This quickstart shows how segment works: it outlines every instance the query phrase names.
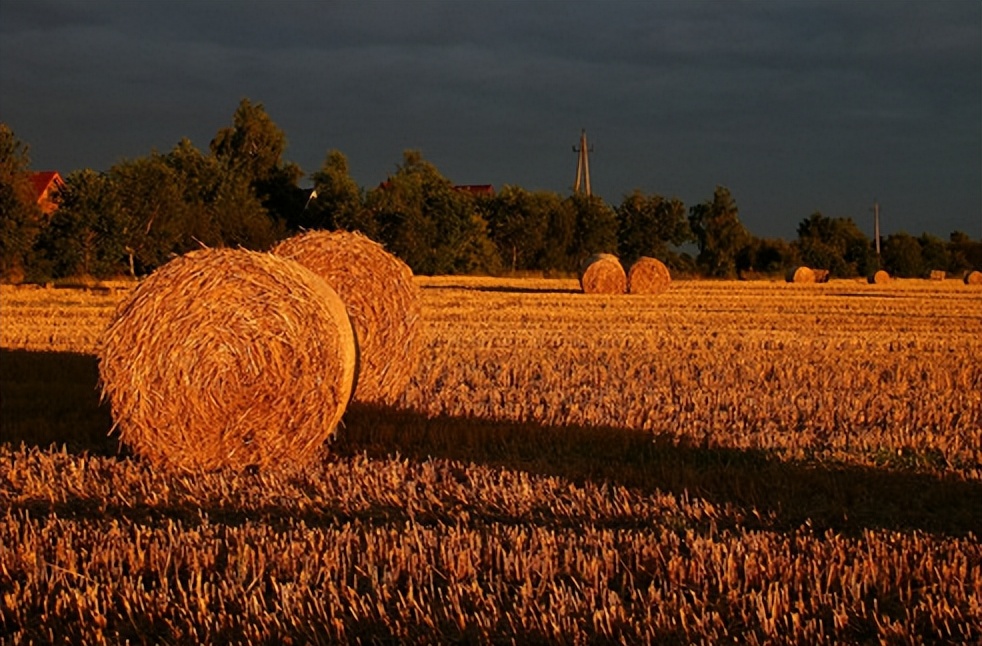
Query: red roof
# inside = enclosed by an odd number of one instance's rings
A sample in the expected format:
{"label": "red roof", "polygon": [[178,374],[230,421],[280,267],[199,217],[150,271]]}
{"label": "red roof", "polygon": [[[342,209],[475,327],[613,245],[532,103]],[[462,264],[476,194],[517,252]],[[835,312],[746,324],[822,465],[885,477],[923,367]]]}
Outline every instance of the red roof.
{"label": "red roof", "polygon": [[44,171],[31,173],[31,180],[34,186],[37,199],[40,200],[51,187],[52,189],[52,184],[59,186],[63,184],[60,176],[57,171]]}
{"label": "red roof", "polygon": [[36,200],[45,215],[49,215],[55,211],[58,206],[53,197],[53,193],[65,185],[60,175],[57,171],[43,171],[31,173],[30,178],[35,190]]}
{"label": "red roof", "polygon": [[467,192],[477,196],[494,196],[494,190],[493,185],[484,184],[482,185],[457,185],[453,187],[457,190]]}

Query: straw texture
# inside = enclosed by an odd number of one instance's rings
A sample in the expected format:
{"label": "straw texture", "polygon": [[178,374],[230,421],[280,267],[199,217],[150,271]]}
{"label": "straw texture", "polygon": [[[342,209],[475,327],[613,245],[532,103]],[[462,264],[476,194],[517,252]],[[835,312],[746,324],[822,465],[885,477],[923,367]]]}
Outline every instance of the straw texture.
{"label": "straw texture", "polygon": [[420,329],[420,300],[411,269],[379,244],[358,233],[342,231],[312,231],[284,240],[273,249],[273,253],[300,263],[320,276],[337,291],[344,303],[353,325],[359,353],[354,399],[360,402],[393,405],[404,392],[418,366],[422,350]]}
{"label": "straw texture", "polygon": [[627,276],[618,258],[611,254],[595,254],[587,259],[581,267],[579,278],[582,291],[587,294],[624,294],[627,289]]}
{"label": "straw texture", "polygon": [[869,277],[869,284],[885,284],[890,281],[890,277],[889,273],[884,270],[879,270]]}
{"label": "straw texture", "polygon": [[790,270],[786,277],[787,282],[807,284],[816,282],[816,276],[814,271],[810,268],[806,266],[800,266]]}
{"label": "straw texture", "polygon": [[174,470],[197,471],[221,468],[266,468],[304,464],[334,431],[351,397],[356,359],[354,334],[340,298],[323,280],[300,265],[275,256],[242,250],[204,249],[177,258],[155,271],[121,304],[99,341],[99,368],[103,397],[109,400],[119,440],[156,465]]}
{"label": "straw texture", "polygon": [[655,295],[660,294],[667,290],[671,283],[671,277],[669,269],[660,260],[649,257],[641,257],[632,265],[627,277],[627,291],[631,294],[642,294]]}
{"label": "straw texture", "polygon": [[982,272],[975,270],[977,271],[972,271],[966,274],[964,278],[964,283],[967,285],[982,285]]}

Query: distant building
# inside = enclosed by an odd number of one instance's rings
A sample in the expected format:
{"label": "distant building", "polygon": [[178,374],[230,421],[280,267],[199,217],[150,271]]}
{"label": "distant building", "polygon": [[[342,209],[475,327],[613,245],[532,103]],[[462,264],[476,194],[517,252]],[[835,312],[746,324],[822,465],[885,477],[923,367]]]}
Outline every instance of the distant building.
{"label": "distant building", "polygon": [[460,191],[469,193],[476,197],[494,197],[494,189],[493,185],[485,184],[480,184],[478,185],[455,185],[453,189]]}
{"label": "distant building", "polygon": [[32,172],[30,178],[35,190],[36,200],[44,217],[47,218],[58,208],[58,204],[55,198],[56,193],[65,186],[63,179],[57,171]]}

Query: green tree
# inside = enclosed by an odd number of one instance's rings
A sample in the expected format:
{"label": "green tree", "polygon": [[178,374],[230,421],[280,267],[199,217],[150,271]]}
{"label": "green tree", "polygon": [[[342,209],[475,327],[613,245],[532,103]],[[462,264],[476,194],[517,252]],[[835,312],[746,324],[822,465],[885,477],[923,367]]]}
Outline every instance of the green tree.
{"label": "green tree", "polygon": [[191,230],[189,210],[184,198],[184,188],[180,177],[161,154],[154,153],[147,157],[118,163],[110,169],[109,176],[114,184],[119,206],[118,222],[123,236],[131,274],[149,273],[173,257],[187,251],[186,232]]}
{"label": "green tree", "polygon": [[689,222],[699,249],[697,263],[707,275],[717,277],[735,277],[737,254],[750,242],[751,237],[739,219],[738,208],[728,189],[717,185],[712,199],[694,206],[690,209]]}
{"label": "green tree", "polygon": [[28,268],[30,251],[41,228],[41,212],[36,201],[35,190],[30,178],[29,147],[15,136],[12,130],[4,123],[0,122],[0,279],[18,282],[23,279]]}
{"label": "green tree", "polygon": [[176,180],[183,189],[183,199],[186,210],[186,227],[178,247],[188,251],[202,244],[210,247],[233,246],[251,249],[266,249],[284,233],[284,229],[276,227],[244,176],[229,171],[214,155],[203,154],[185,138],[163,159],[176,175]]}
{"label": "green tree", "polygon": [[499,254],[511,271],[548,269],[544,264],[546,240],[551,214],[561,208],[562,199],[558,194],[550,192],[530,192],[516,186],[506,186],[487,202],[485,212],[489,227],[489,234],[496,246]]}
{"label": "green tree", "polygon": [[921,245],[917,239],[904,231],[889,235],[884,241],[882,247],[882,257],[884,268],[892,275],[905,278],[922,277],[925,273]]}
{"label": "green tree", "polygon": [[459,191],[430,163],[423,159],[419,151],[409,150],[404,153],[403,162],[386,182],[368,193],[366,200],[379,226],[379,236],[388,249],[406,262],[417,274],[449,274],[463,272],[493,273],[501,265],[488,238],[486,222],[481,218],[473,197],[463,191]]}
{"label": "green tree", "polygon": [[816,211],[798,225],[798,239],[794,245],[803,264],[812,268],[829,270],[832,276],[847,277],[869,275],[879,267],[877,258],[869,240],[859,229],[851,218],[829,218]]}
{"label": "green tree", "polygon": [[677,246],[694,239],[686,215],[686,210],[682,201],[676,198],[668,199],[656,194],[646,195],[636,188],[631,194],[626,196],[616,210],[618,219],[618,251],[625,266],[629,266],[642,256],[654,257],[666,262],[674,255],[668,245]]}
{"label": "green tree", "polygon": [[955,231],[950,234],[947,246],[949,259],[948,272],[958,274],[976,268],[982,268],[982,241],[973,241],[967,233],[960,231]]}
{"label": "green tree", "polygon": [[787,269],[800,263],[797,252],[791,244],[782,239],[753,237],[749,243],[739,252],[737,259],[737,267],[739,272],[752,272],[767,275],[784,275]]}
{"label": "green tree", "polygon": [[60,192],[58,209],[53,213],[51,221],[39,237],[36,247],[44,265],[44,272],[54,278],[85,276],[101,278],[117,276],[126,273],[128,269],[124,223],[120,221],[121,211],[113,181],[108,175],[86,169],[71,173],[65,179],[65,186]]}
{"label": "green tree", "polygon": [[262,104],[254,104],[244,97],[233,115],[233,125],[220,130],[210,144],[211,151],[230,174],[243,179],[251,186],[271,218],[277,220],[284,226],[296,228],[308,195],[298,187],[298,181],[304,175],[297,165],[281,160],[287,146],[286,136],[267,114]]}
{"label": "green tree", "polygon": [[330,150],[320,170],[312,175],[315,189],[306,206],[305,214],[301,221],[303,226],[307,228],[340,229],[348,231],[359,231],[372,238],[378,238],[378,227],[371,213],[365,206],[365,198],[362,190],[350,175],[347,158],[339,150]]}
{"label": "green tree", "polygon": [[566,199],[575,217],[575,227],[572,247],[568,251],[571,260],[577,268],[592,255],[598,253],[617,253],[617,238],[618,227],[616,212],[598,196],[575,194]]}
{"label": "green tree", "polygon": [[947,244],[941,239],[925,232],[918,239],[921,249],[922,260],[925,271],[938,270],[947,270],[950,263],[950,257]]}

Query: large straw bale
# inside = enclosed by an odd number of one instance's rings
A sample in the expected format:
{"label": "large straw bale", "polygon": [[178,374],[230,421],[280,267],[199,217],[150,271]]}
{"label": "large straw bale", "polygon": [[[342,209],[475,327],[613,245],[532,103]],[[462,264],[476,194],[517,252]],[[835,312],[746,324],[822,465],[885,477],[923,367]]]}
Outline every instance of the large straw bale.
{"label": "large straw bale", "polygon": [[971,271],[965,275],[964,280],[965,285],[982,285],[982,272],[975,270],[976,271]]}
{"label": "large straw bale", "polygon": [[631,294],[646,294],[655,295],[660,294],[667,290],[672,282],[670,272],[666,265],[657,259],[649,257],[640,257],[631,267],[627,275],[627,291]]}
{"label": "large straw bale", "polygon": [[814,283],[816,280],[815,272],[810,268],[806,266],[800,266],[790,269],[786,277],[786,281],[793,283]]}
{"label": "large straw bale", "polygon": [[202,249],[172,260],[149,276],[120,305],[99,341],[99,369],[103,395],[108,400],[121,441],[160,467],[198,472],[227,466],[234,469],[279,467],[306,463],[333,433],[351,397],[356,361],[355,338],[341,299],[325,281],[299,264],[270,254],[228,249]]}
{"label": "large straw bale", "polygon": [[581,286],[583,292],[589,294],[624,294],[627,289],[627,276],[618,258],[614,255],[601,253],[589,257],[581,266],[579,278]]}
{"label": "large straw bale", "polygon": [[884,270],[879,270],[872,274],[867,281],[871,284],[885,284],[890,281],[890,277],[889,273]]}
{"label": "large straw bale", "polygon": [[830,270],[826,269],[813,269],[814,277],[816,283],[828,283],[830,278]]}
{"label": "large straw bale", "polygon": [[417,368],[422,351],[420,329],[420,296],[411,269],[379,244],[358,233],[342,231],[311,231],[284,240],[273,249],[273,253],[298,262],[318,274],[338,292],[350,316],[358,344],[359,357],[354,394],[355,401],[368,403],[393,404],[404,392]]}

